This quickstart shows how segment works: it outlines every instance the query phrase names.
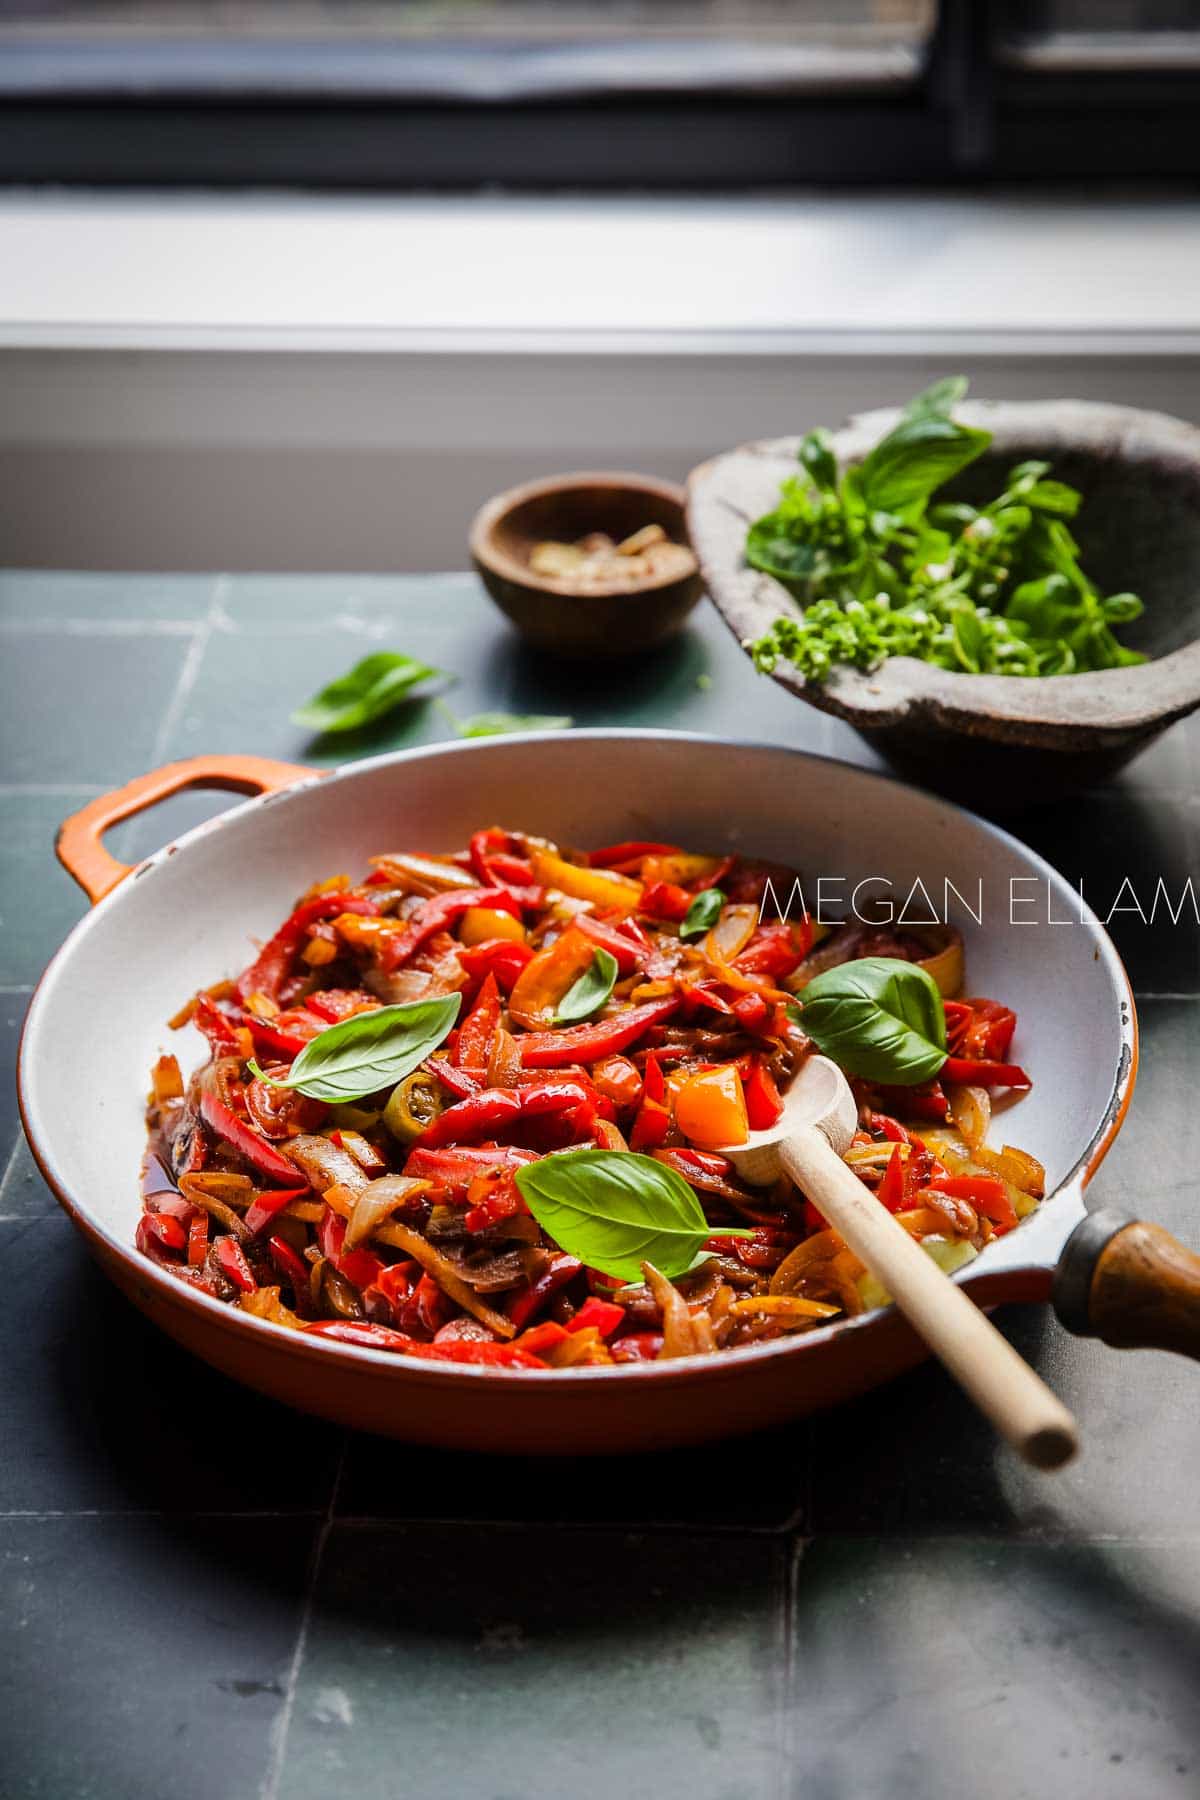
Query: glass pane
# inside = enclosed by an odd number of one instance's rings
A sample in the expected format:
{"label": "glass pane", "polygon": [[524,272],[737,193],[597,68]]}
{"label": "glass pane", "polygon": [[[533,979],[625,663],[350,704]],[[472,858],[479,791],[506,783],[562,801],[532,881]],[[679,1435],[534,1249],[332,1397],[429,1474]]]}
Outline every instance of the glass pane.
{"label": "glass pane", "polygon": [[[153,87],[156,75],[173,90],[286,87],[428,92],[494,101],[563,92],[726,88],[839,90],[907,85],[917,80],[936,15],[936,0],[345,0],[125,0],[124,4],[87,4],[85,0],[0,0],[0,38],[8,68],[0,66],[0,87]],[[137,75],[122,60],[132,56]]]}
{"label": "glass pane", "polygon": [[1003,58],[1007,63],[1047,72],[1070,71],[1115,72],[1141,70],[1183,71],[1200,66],[1200,9],[1195,0],[1018,0],[1006,7],[1000,45]]}

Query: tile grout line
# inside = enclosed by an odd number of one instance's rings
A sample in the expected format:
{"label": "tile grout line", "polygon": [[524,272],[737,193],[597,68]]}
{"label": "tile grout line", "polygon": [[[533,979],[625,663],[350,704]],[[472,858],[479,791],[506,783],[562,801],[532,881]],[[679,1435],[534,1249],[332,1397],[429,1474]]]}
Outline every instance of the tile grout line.
{"label": "tile grout line", "polygon": [[259,1792],[260,1800],[278,1800],[287,1745],[297,1692],[308,1640],[317,1585],[327,1542],[333,1526],[349,1449],[350,1435],[347,1431],[343,1435],[339,1459],[331,1485],[328,1503],[314,1543],[306,1592],[280,1710],[272,1726],[268,1764]]}
{"label": "tile grout line", "polygon": [[[0,1180],[0,1207],[7,1192],[19,1159],[21,1150],[26,1141],[23,1129],[18,1129],[17,1135]],[[8,1215],[0,1212],[0,1222],[20,1221],[27,1215],[19,1214]],[[50,1213],[41,1216],[54,1216]]]}
{"label": "tile grout line", "polygon": [[154,767],[160,765],[165,757],[168,745],[194,687],[204,655],[223,610],[223,602],[229,583],[226,574],[215,578],[212,594],[204,617],[196,623],[175,690],[167,706],[154,741],[152,756]]}

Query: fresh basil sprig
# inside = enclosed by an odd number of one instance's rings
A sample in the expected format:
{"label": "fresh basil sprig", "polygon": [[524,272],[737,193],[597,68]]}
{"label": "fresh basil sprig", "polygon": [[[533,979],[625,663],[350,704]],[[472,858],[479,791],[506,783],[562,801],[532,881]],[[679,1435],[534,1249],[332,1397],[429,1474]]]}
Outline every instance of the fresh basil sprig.
{"label": "fresh basil sprig", "polygon": [[725,903],[725,895],[719,888],[710,887],[697,894],[691,902],[680,927],[680,938],[685,941],[703,936],[716,924]]}
{"label": "fresh basil sprig", "polygon": [[588,969],[576,980],[561,1001],[554,1019],[555,1024],[563,1025],[586,1020],[599,1010],[612,993],[618,971],[618,965],[614,956],[605,949],[597,948]]}
{"label": "fresh basil sprig", "polygon": [[[534,1218],[564,1251],[592,1267],[627,1281],[641,1281],[643,1263],[648,1261],[670,1279],[688,1271],[715,1229],[706,1219],[695,1192],[679,1173],[652,1157],[630,1152],[582,1149],[549,1155],[515,1170],[515,1181]],[[754,1236],[753,1231],[721,1227],[722,1236]]]}
{"label": "fresh basil sprig", "polygon": [[846,1072],[866,1080],[894,1086],[914,1086],[937,1076],[947,1057],[945,1019],[941,993],[931,975],[917,964],[894,958],[872,957],[848,961],[815,977],[802,991],[801,1025],[808,1037]]}
{"label": "fresh basil sprig", "polygon": [[809,433],[798,447],[799,476],[784,481],[775,509],[750,524],[746,542],[746,562],[783,583],[804,610],[781,616],[749,647],[758,668],[769,672],[785,659],[811,681],[824,681],[838,663],[871,670],[890,656],[913,656],[954,672],[1033,677],[1130,666],[1146,658],[1118,641],[1115,630],[1140,616],[1142,603],[1131,593],[1103,596],[1081,566],[1078,546],[1066,523],[1080,507],[1081,493],[1053,478],[1045,461],[1020,462],[989,490],[980,476],[973,486],[995,496],[985,501],[947,500],[940,489],[988,447],[989,433],[962,425],[950,415],[967,387],[962,377],[937,382],[911,402],[896,425],[860,463],[839,473],[830,438],[821,429]]}
{"label": "fresh basil sprig", "polygon": [[254,1060],[248,1065],[258,1078],[329,1103],[351,1102],[397,1084],[441,1044],[454,1025],[462,1002],[458,993],[385,1007],[353,1016],[329,1027],[312,1039],[296,1057],[285,1081],[266,1076]]}
{"label": "fresh basil sprig", "polygon": [[329,684],[292,715],[293,722],[318,733],[333,733],[353,730],[379,720],[402,701],[416,685],[445,672],[398,652],[378,651],[368,655],[347,672]]}

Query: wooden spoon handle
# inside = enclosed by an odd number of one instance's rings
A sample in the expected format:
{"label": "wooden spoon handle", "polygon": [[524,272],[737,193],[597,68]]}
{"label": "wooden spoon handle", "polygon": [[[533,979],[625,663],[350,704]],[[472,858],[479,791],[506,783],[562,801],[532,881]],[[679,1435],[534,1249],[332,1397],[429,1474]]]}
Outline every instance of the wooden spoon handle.
{"label": "wooden spoon handle", "polygon": [[1056,1274],[1052,1299],[1062,1324],[1077,1335],[1098,1337],[1113,1347],[1168,1349],[1200,1360],[1200,1256],[1186,1248],[1161,1227],[1114,1211],[1100,1211],[1087,1216],[1067,1240]]}
{"label": "wooden spoon handle", "polygon": [[1007,1441],[1028,1461],[1045,1470],[1063,1465],[1077,1449],[1077,1430],[1069,1412],[967,1296],[942,1271],[844,1163],[818,1129],[805,1126],[780,1145],[780,1158],[788,1174],[846,1241],[847,1245],[883,1284],[918,1332]]}

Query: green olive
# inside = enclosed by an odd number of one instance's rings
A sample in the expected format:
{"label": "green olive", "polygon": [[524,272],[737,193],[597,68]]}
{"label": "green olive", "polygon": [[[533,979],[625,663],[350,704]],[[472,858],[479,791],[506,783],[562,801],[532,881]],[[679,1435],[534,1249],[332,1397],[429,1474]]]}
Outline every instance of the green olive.
{"label": "green olive", "polygon": [[392,1092],[383,1113],[383,1122],[393,1137],[402,1144],[412,1143],[443,1110],[441,1091],[437,1079],[418,1069],[405,1078]]}

